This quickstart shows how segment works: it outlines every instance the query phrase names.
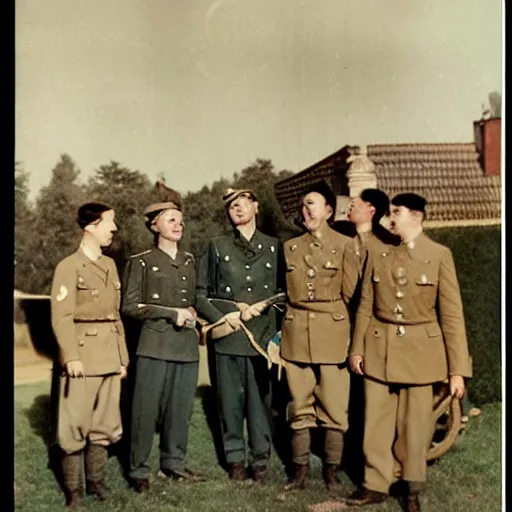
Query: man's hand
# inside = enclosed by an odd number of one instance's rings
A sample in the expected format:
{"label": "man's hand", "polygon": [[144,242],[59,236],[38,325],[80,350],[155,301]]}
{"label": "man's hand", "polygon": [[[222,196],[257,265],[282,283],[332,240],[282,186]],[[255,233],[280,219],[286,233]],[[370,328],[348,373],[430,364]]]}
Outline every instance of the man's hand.
{"label": "man's hand", "polygon": [[364,375],[363,367],[364,363],[364,357],[360,355],[352,355],[351,357],[350,355],[348,360],[350,368],[355,374],[360,375]]}
{"label": "man's hand", "polygon": [[75,361],[70,361],[66,363],[66,371],[69,377],[75,378],[77,377],[81,377],[81,378],[85,377],[84,367],[82,362],[79,360],[73,360]]}
{"label": "man's hand", "polygon": [[240,330],[242,327],[242,321],[240,318],[240,312],[233,312],[226,315],[226,320],[229,325],[236,331]]}
{"label": "man's hand", "polygon": [[177,314],[176,325],[180,327],[182,327],[188,322],[194,322],[195,320],[193,315],[188,309],[182,308],[176,308]]}
{"label": "man's hand", "polygon": [[198,321],[197,320],[197,315],[198,317],[196,310],[191,306],[190,306],[186,308],[192,315],[194,322]]}
{"label": "man's hand", "polygon": [[121,380],[123,380],[127,378],[128,372],[126,367],[122,365],[120,368],[120,374]]}
{"label": "man's hand", "polygon": [[274,363],[278,366],[278,380],[280,380],[284,363],[280,355],[280,347],[274,341],[269,341],[267,348],[267,352],[269,359],[268,366],[269,370]]}
{"label": "man's hand", "polygon": [[241,314],[241,317],[243,321],[248,321],[254,317],[261,316],[261,315],[260,311],[256,308],[252,306],[250,306],[244,310]]}
{"label": "man's hand", "polygon": [[459,375],[451,375],[449,378],[450,393],[454,398],[462,399],[465,393],[465,387],[464,378]]}

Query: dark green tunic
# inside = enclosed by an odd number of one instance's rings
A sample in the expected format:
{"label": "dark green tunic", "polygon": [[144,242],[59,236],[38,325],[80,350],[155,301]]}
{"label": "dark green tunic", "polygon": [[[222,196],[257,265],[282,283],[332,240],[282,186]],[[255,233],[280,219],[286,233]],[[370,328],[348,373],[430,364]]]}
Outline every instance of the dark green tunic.
{"label": "dark green tunic", "polygon": [[149,461],[156,424],[160,424],[160,469],[179,471],[184,470],[188,441],[188,430],[197,383],[199,354],[198,345],[198,332],[194,329],[175,326],[177,313],[165,307],[186,308],[195,304],[195,262],[192,254],[179,251],[174,260],[161,250],[156,248],[130,258],[125,269],[122,313],[143,321],[136,352],[137,356],[130,435],[130,476],[137,479],[148,478],[150,470]]}
{"label": "dark green tunic", "polygon": [[[270,401],[270,374],[266,361],[250,344],[245,332],[238,331],[224,338],[213,340],[216,354],[216,384],[224,450],[227,463],[244,463],[246,459],[246,445],[244,437],[244,419],[247,419],[247,430],[249,438],[249,464],[255,467],[267,465],[271,450]],[[232,234],[211,240],[198,262],[196,310],[201,317],[211,322],[219,320],[225,313],[238,309],[231,302],[244,302],[250,305],[284,291],[285,276],[283,251],[279,239],[267,236],[256,230],[250,242],[240,235],[237,229]],[[277,310],[270,306],[259,316],[246,322],[246,326],[253,334],[256,342],[265,350],[270,339],[279,329]]]}
{"label": "dark green tunic", "polygon": [[[238,230],[234,230],[233,234],[218,237],[210,241],[207,248],[198,261],[196,310],[201,317],[211,322],[219,320],[227,311],[222,311],[206,299],[222,299],[250,304],[263,300],[283,291],[285,287],[285,271],[282,245],[279,239],[268,236],[256,230],[250,242],[241,236]],[[259,345],[265,349],[269,340],[279,329],[276,309],[272,307],[266,309],[261,315],[248,321],[246,325]],[[250,344],[245,333],[238,331],[215,342],[216,353],[243,356],[257,356],[257,352]]]}

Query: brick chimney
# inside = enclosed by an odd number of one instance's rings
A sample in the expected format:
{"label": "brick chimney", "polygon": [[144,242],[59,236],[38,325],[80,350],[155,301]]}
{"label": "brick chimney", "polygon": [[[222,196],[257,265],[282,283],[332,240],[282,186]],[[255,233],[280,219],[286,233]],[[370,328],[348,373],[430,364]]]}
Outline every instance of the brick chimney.
{"label": "brick chimney", "polygon": [[499,176],[501,167],[501,118],[492,118],[484,119],[474,122],[474,131],[476,148],[480,157],[480,162],[486,176]]}

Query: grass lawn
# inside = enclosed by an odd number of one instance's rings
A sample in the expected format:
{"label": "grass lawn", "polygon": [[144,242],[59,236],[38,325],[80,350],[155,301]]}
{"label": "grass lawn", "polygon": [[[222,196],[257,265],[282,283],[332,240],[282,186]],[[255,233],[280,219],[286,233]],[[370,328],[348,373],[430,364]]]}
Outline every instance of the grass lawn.
{"label": "grass lawn", "polygon": [[[245,487],[231,483],[219,464],[205,412],[211,409],[212,398],[208,388],[203,388],[203,399],[198,394],[190,428],[188,459],[191,467],[205,472],[208,482],[196,484],[172,483],[158,480],[154,475],[158,467],[158,452],[156,438],[152,455],[153,474],[150,494],[138,495],[128,487],[118,458],[114,454],[109,458],[108,469],[109,501],[102,503],[91,497],[86,498],[84,509],[98,511],[181,511],[282,511],[306,511],[308,505],[328,500],[321,478],[321,466],[318,457],[312,456],[310,478],[306,489],[283,495],[282,488],[286,479],[281,460],[274,454],[271,461],[269,485]],[[430,468],[428,488],[422,497],[423,510],[440,512],[501,511],[501,403],[496,403],[483,406],[481,416],[472,419],[454,447]],[[64,510],[64,497],[51,469],[48,469],[48,405],[49,382],[15,386],[15,478],[17,489],[14,509],[26,511],[47,511]],[[397,501],[391,499],[382,505],[371,507],[370,510],[389,511],[401,511]],[[354,487],[344,472],[340,472],[339,494],[351,491]]]}

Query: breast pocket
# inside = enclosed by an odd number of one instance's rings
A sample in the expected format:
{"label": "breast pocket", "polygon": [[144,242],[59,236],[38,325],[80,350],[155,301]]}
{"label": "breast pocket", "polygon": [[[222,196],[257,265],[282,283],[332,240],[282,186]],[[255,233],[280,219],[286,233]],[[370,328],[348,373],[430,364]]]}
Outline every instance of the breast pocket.
{"label": "breast pocket", "polygon": [[77,293],[77,303],[89,302],[98,298],[100,294],[100,289],[105,286],[96,282],[87,277],[78,276],[76,285]]}

